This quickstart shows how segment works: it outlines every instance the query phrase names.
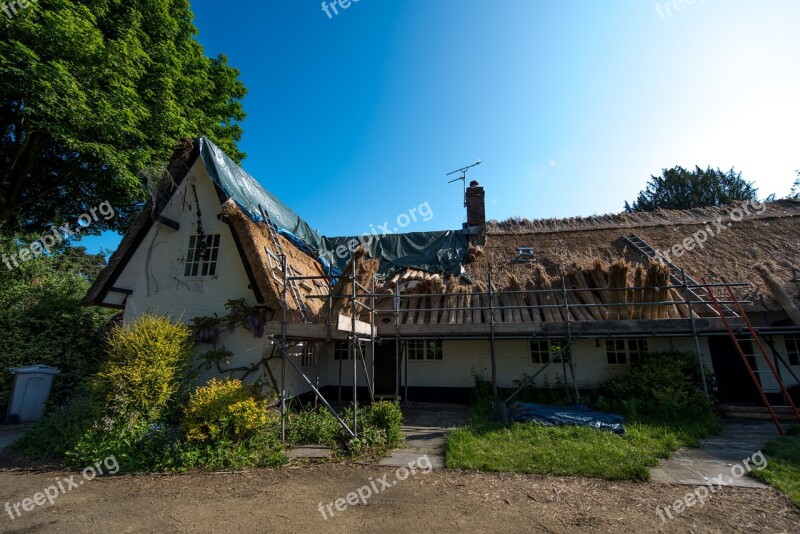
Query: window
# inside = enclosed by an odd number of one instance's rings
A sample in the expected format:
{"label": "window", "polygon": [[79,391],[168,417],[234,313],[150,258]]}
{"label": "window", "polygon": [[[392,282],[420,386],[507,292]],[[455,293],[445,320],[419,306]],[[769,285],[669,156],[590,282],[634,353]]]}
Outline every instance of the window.
{"label": "window", "polygon": [[627,364],[626,344],[626,340],[622,339],[613,339],[611,340],[606,340],[606,348],[607,360],[609,364]]}
{"label": "window", "polygon": [[188,252],[186,257],[184,273],[185,277],[208,276],[215,276],[217,271],[217,262],[220,240],[220,234],[209,234],[207,235],[196,235],[190,236]]}
{"label": "window", "polygon": [[438,340],[410,340],[404,342],[407,353],[408,360],[442,360],[443,358],[442,342]]}
{"label": "window", "polygon": [[794,335],[784,337],[789,361],[790,365],[800,365],[800,336]]}
{"label": "window", "polygon": [[443,360],[443,355],[442,342],[437,340],[430,340],[426,342],[427,344],[427,359],[432,360]]}
{"label": "window", "polygon": [[565,340],[532,340],[530,345],[531,355],[531,362],[535,364],[547,364],[552,358],[554,363],[562,363],[562,356],[555,357],[561,350],[565,344]]}
{"label": "window", "polygon": [[[350,347],[348,341],[336,341],[334,345],[334,352],[333,354],[334,360],[350,360]],[[364,342],[360,342],[361,350],[358,354],[359,354],[359,359],[363,359],[363,355],[365,350]]]}
{"label": "window", "polygon": [[312,343],[304,343],[301,354],[301,367],[306,368],[315,367],[315,362],[316,344]]}
{"label": "window", "polygon": [[549,362],[550,358],[549,345],[549,341],[545,340],[533,340],[530,342],[531,358],[531,362],[535,364],[544,364]]}
{"label": "window", "polygon": [[648,354],[647,340],[642,338],[635,339],[606,339],[606,348],[607,362],[610,364],[626,364],[630,362],[637,362]]}

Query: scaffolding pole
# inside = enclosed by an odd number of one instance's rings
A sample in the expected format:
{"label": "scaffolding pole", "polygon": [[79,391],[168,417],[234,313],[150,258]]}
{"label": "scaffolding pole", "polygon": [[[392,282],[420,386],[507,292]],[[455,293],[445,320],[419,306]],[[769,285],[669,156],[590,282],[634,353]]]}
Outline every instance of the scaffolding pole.
{"label": "scaffolding pole", "polygon": [[281,257],[283,276],[283,281],[282,296],[283,300],[282,313],[282,338],[280,347],[281,353],[281,385],[280,400],[281,422],[281,440],[285,442],[286,436],[286,352],[287,330],[287,312],[288,302],[286,298],[287,294],[287,259],[285,253]]}
{"label": "scaffolding pole", "polygon": [[684,269],[681,269],[681,274],[686,302],[688,307],[690,323],[695,344],[699,364],[702,383],[705,395],[708,399],[709,393],[705,372],[705,367],[702,354],[699,337],[696,325],[695,316],[691,299],[691,293],[688,286],[688,280]]}
{"label": "scaffolding pole", "polygon": [[[561,276],[563,298],[565,303],[565,304],[568,347],[571,347],[567,350],[566,357],[568,358],[570,373],[572,378],[576,402],[580,402],[580,395],[577,383],[576,375],[574,366],[573,355],[571,348],[572,345],[571,316],[568,297],[564,275]],[[564,357],[562,355],[562,361],[564,361]],[[565,384],[566,382],[566,375],[565,377]]]}
{"label": "scaffolding pole", "polygon": [[399,399],[400,393],[400,377],[401,373],[400,364],[400,344],[399,321],[399,288],[393,297],[395,321],[395,356],[394,360],[395,376],[395,400]]}
{"label": "scaffolding pole", "polygon": [[487,272],[488,286],[489,317],[490,321],[490,348],[491,370],[492,397],[495,404],[498,398],[497,379],[496,350],[495,335],[495,328],[494,307],[491,269]]}
{"label": "scaffolding pole", "polygon": [[352,306],[351,329],[350,339],[352,351],[353,363],[353,432],[358,437],[357,396],[357,356],[355,343],[359,343],[355,333],[356,331],[356,311],[357,313],[356,298],[357,291],[356,282],[356,258],[354,257],[352,263]]}

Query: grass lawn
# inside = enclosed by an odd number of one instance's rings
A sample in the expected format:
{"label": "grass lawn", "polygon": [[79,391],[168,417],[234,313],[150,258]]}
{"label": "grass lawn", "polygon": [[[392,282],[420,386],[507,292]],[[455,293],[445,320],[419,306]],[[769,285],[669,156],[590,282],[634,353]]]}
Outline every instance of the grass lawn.
{"label": "grass lawn", "polygon": [[763,452],[767,455],[768,465],[762,470],[753,470],[750,475],[776,488],[788,496],[796,506],[800,507],[800,428],[795,428],[786,435],[778,438],[766,446]]}
{"label": "grass lawn", "polygon": [[640,422],[626,424],[627,435],[623,436],[585,427],[548,427],[532,423],[518,423],[507,427],[490,421],[488,410],[477,406],[472,412],[469,426],[451,431],[446,448],[447,468],[453,468],[565,476],[581,476],[617,480],[649,480],[649,467],[657,465],[659,458],[666,458],[679,447],[697,445],[697,439],[713,432],[717,426],[716,422],[689,422],[679,425],[651,424]]}

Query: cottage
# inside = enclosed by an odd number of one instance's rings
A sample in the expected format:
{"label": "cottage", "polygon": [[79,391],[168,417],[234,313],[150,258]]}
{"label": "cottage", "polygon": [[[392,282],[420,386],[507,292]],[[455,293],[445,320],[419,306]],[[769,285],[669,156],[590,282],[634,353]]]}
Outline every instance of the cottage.
{"label": "cottage", "polygon": [[[269,375],[271,383],[289,397],[316,391],[323,397],[337,396],[355,384],[361,396],[462,399],[478,375],[508,388],[527,376],[539,387],[567,384],[580,391],[624,372],[641,354],[654,351],[690,351],[701,354],[698,364],[714,371],[722,395],[730,402],[759,401],[762,389],[774,402],[782,397],[781,381],[789,389],[800,386],[800,311],[797,306],[800,283],[795,269],[800,247],[800,202],[787,201],[727,207],[549,220],[485,222],[482,186],[473,181],[466,190],[467,218],[463,230],[381,235],[350,248],[353,237],[330,238],[320,235],[205,138],[186,141],[175,153],[162,183],[88,293],[85,303],[122,309],[126,322],[145,312],[165,313],[182,320],[227,315],[226,302],[242,298],[264,328],[240,328],[214,335],[215,347],[224,346],[231,358],[208,369],[208,375],[235,369],[250,376]],[[758,333],[758,340],[749,336],[748,321]],[[754,385],[751,368],[761,387]]]}

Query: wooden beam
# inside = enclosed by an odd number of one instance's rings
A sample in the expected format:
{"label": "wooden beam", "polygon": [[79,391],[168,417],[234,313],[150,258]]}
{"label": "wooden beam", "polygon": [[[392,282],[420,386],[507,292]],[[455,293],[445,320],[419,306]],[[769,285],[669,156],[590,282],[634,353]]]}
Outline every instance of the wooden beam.
{"label": "wooden beam", "polygon": [[133,290],[116,287],[111,287],[109,291],[111,292],[120,293],[128,295],[132,295],[133,294]]}
{"label": "wooden beam", "polygon": [[159,215],[156,219],[159,223],[168,227],[176,231],[180,230],[180,225],[178,222],[163,216],[164,215]]}
{"label": "wooden beam", "polygon": [[786,292],[780,284],[763,265],[756,265],[756,269],[775,295],[776,299],[786,312],[789,317],[796,325],[800,325],[800,311],[790,295]]}
{"label": "wooden beam", "polygon": [[[338,314],[338,322],[337,326],[338,330],[348,333],[352,332],[352,318],[341,314]],[[371,335],[371,324],[362,321],[356,320],[355,323],[355,332],[362,335]]]}

